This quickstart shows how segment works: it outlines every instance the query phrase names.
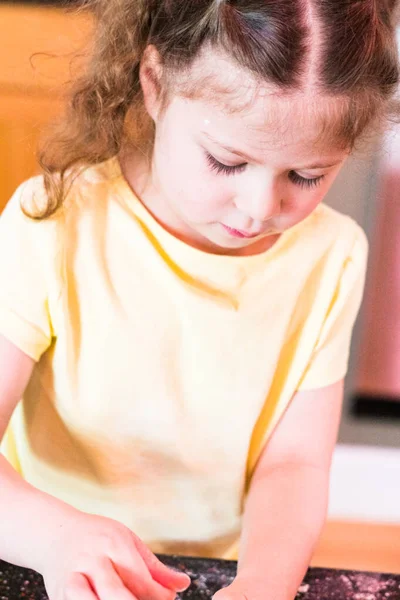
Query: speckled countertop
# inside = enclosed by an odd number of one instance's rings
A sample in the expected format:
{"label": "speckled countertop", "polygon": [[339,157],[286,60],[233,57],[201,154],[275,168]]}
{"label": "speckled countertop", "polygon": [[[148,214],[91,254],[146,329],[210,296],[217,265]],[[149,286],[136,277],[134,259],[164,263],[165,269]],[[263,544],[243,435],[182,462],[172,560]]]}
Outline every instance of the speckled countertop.
{"label": "speckled countertop", "polygon": [[[310,568],[296,596],[296,600],[400,600],[400,575],[325,569],[321,568]],[[218,560],[158,555],[164,563],[176,569],[186,572],[192,578],[192,584],[186,592],[177,595],[183,600],[208,600],[216,591],[232,582],[236,572],[236,562]],[[0,560],[0,600],[48,600],[43,583],[42,577],[34,571],[13,566]]]}

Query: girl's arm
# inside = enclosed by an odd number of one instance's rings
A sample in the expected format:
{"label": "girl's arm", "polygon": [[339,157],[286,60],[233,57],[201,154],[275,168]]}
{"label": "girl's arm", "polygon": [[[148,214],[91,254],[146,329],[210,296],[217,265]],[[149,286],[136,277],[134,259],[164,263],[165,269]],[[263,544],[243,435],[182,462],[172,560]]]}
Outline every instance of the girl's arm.
{"label": "girl's arm", "polygon": [[[184,591],[190,584],[189,577],[166,566],[158,560],[146,545],[126,527],[114,520],[82,512],[70,505],[32,486],[18,474],[4,457],[0,455],[0,559],[19,566],[34,569],[43,575],[46,590],[51,598],[109,598],[169,600],[176,597],[176,591]],[[0,335],[0,441],[3,436],[13,410],[20,399],[31,376],[34,361]]]}
{"label": "girl's arm", "polygon": [[[36,489],[22,478],[12,467],[5,457],[0,454],[0,559],[20,566],[39,569],[39,560],[51,541],[68,517],[78,512],[70,506]],[[0,442],[3,437],[11,416],[22,396],[31,376],[35,362],[0,334]]]}
{"label": "girl's arm", "polygon": [[2,440],[13,412],[22,396],[31,376],[35,364],[34,360],[25,354],[0,334],[0,441]]}
{"label": "girl's arm", "polygon": [[262,454],[253,476],[245,508],[238,566],[238,574],[232,585],[216,593],[216,600],[293,600],[306,572],[326,518],[328,499],[330,466],[339,428],[343,394],[343,380],[326,388],[297,393]]}

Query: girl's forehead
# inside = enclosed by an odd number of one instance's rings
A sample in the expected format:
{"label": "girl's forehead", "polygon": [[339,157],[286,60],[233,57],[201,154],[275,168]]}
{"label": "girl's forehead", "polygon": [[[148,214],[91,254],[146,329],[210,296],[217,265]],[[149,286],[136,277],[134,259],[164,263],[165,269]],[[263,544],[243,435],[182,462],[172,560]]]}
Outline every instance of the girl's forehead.
{"label": "girl's forehead", "polygon": [[187,106],[192,117],[205,123],[210,130],[221,129],[236,135],[240,135],[243,140],[260,146],[260,152],[264,147],[303,145],[311,148],[333,146],[342,149],[346,148],[347,140],[343,139],[342,131],[346,125],[349,102],[347,97],[323,95],[313,88],[284,90],[265,82],[256,81],[254,77],[224,55],[210,51],[205,53],[193,67],[191,73],[194,83],[188,94],[182,95],[190,100]]}
{"label": "girl's forehead", "polygon": [[[336,104],[333,100],[304,95],[282,96],[261,88],[252,93],[253,98],[236,110],[228,110],[218,102],[205,100],[189,101],[186,105],[187,117],[194,131],[198,130],[210,139],[216,139],[219,143],[249,152],[252,156],[262,155],[269,151],[277,151],[300,156],[306,154],[334,154],[344,150],[343,145],[336,140],[334,131],[337,123],[340,119],[341,107],[340,101]],[[249,97],[251,92],[245,90]]]}

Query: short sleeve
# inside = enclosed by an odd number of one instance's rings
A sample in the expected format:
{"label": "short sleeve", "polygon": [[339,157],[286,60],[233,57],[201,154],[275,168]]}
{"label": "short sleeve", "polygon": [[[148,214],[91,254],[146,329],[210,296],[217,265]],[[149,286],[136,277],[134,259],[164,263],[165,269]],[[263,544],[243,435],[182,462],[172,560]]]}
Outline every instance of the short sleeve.
{"label": "short sleeve", "polygon": [[323,324],[317,343],[305,373],[298,388],[299,391],[319,388],[330,385],[344,378],[347,372],[353,328],[360,308],[364,290],[368,255],[368,242],[364,231],[357,225],[357,236],[350,255],[345,262],[341,276],[332,302]]}
{"label": "short sleeve", "polygon": [[10,199],[0,218],[0,333],[25,353],[37,361],[50,345],[53,337],[53,331],[49,309],[49,275],[46,263],[55,249],[49,247],[49,225],[44,221],[36,221],[26,216],[21,209],[21,202],[34,194],[39,178],[32,178],[21,185]]}

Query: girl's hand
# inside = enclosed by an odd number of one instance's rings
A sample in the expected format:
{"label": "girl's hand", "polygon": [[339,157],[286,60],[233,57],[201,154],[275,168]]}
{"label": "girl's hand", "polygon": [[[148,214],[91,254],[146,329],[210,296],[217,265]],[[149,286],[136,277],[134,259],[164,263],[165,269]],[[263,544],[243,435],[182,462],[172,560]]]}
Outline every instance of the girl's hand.
{"label": "girl's hand", "polygon": [[220,590],[213,595],[213,600],[268,600],[269,596],[265,581],[255,581],[249,578],[241,577],[238,575],[231,584]]}
{"label": "girl's hand", "polygon": [[185,590],[190,584],[190,579],[186,574],[176,572],[162,564],[157,558],[133,532],[120,523],[111,519],[77,511],[76,518],[66,522],[62,532],[43,559],[44,566],[41,571],[50,600],[174,600],[177,592]]}

